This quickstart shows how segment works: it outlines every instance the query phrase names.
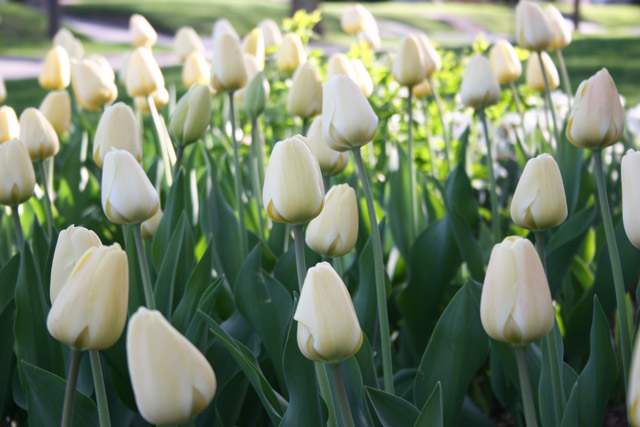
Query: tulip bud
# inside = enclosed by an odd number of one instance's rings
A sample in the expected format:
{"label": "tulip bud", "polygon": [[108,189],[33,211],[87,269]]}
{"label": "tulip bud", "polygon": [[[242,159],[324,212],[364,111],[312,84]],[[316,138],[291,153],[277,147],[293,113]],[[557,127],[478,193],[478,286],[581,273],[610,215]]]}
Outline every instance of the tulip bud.
{"label": "tulip bud", "polygon": [[322,79],[316,67],[313,63],[305,63],[294,72],[292,85],[287,100],[287,109],[290,114],[304,118],[308,118],[320,113],[322,111],[323,97]]}
{"label": "tulip bud", "polygon": [[308,270],[294,317],[298,323],[297,338],[299,348],[303,355],[313,361],[329,363],[339,362],[353,356],[360,348],[363,340],[363,336],[353,304],[348,290],[340,277],[328,263],[322,262]]}
{"label": "tulip bud", "polygon": [[529,160],[526,164],[516,188],[511,205],[511,216],[514,223],[523,228],[534,230],[544,230],[555,227],[565,221],[568,212],[566,198],[561,174],[558,166],[553,157],[548,154],[542,154]]}
{"label": "tulip bud", "polygon": [[426,76],[426,69],[424,65],[424,59],[421,50],[417,41],[413,36],[409,35],[404,37],[401,41],[395,56],[392,68],[394,78],[403,86],[412,86],[420,83]]}
{"label": "tulip bud", "polygon": [[110,81],[115,81],[115,73],[113,69],[108,61],[104,56],[97,54],[93,54],[86,58],[97,64],[105,77]]}
{"label": "tulip bud", "polygon": [[231,23],[225,18],[221,18],[216,20],[213,27],[212,36],[213,46],[215,47],[217,39],[224,34],[230,34],[236,41],[240,41],[238,34]]}
{"label": "tulip bud", "polygon": [[70,58],[74,59],[79,60],[83,58],[85,53],[84,50],[83,44],[78,39],[74,39],[71,46],[71,50],[69,53]]}
{"label": "tulip bud", "polygon": [[204,53],[204,47],[200,37],[192,27],[180,27],[176,33],[174,40],[174,49],[180,58],[180,61],[184,62],[187,57],[194,52],[202,54]]}
{"label": "tulip bud", "polygon": [[13,139],[18,138],[20,133],[20,128],[18,119],[14,109],[9,106],[0,106],[0,144],[6,141]]}
{"label": "tulip bud", "polygon": [[211,94],[207,85],[197,85],[184,94],[177,104],[170,118],[169,129],[179,144],[185,145],[197,141],[207,129],[209,125],[211,117]]}
{"label": "tulip bud", "polygon": [[254,28],[245,38],[243,42],[243,49],[244,53],[251,55],[256,58],[260,70],[264,69],[265,55],[265,43],[263,33],[260,28]]}
{"label": "tulip bud", "polygon": [[71,101],[68,91],[63,90],[49,92],[42,102],[39,108],[40,112],[44,115],[51,124],[59,137],[61,136],[66,132],[70,125],[71,121]]}
{"label": "tulip bud", "polygon": [[90,111],[98,111],[106,104],[113,102],[117,96],[117,88],[113,79],[108,75],[98,63],[90,59],[84,59],[73,65],[72,80],[72,85],[76,99],[81,106]]}
{"label": "tulip bud", "polygon": [[357,39],[359,43],[365,42],[371,50],[378,50],[381,46],[381,40],[377,23],[372,15],[370,20],[367,24],[367,29],[363,32],[357,34]]}
{"label": "tulip bud", "polygon": [[109,151],[105,156],[102,174],[102,203],[103,209],[108,219],[117,224],[127,225],[140,223],[150,218],[159,208],[158,195],[141,166],[127,150]]}
{"label": "tulip bud", "polygon": [[488,335],[494,339],[516,345],[526,345],[544,336],[552,329],[554,321],[554,309],[545,272],[539,257],[533,245],[529,240],[516,236],[509,236],[493,247],[483,286],[480,307],[481,322]]}
{"label": "tulip bud", "polygon": [[83,227],[76,227],[72,225],[60,232],[55,249],[52,263],[50,285],[50,298],[52,302],[56,299],[58,295],[66,283],[75,267],[89,249],[102,246],[101,242],[96,233]]}
{"label": "tulip bud", "polygon": [[476,55],[471,58],[467,64],[465,70],[462,80],[460,91],[461,100],[464,105],[476,109],[486,107],[498,103],[500,96],[500,87],[496,78],[491,71],[490,63],[486,58]]}
{"label": "tulip bud", "polygon": [[[544,78],[542,74],[539,57],[536,53],[530,56],[527,62],[526,79],[526,83],[533,91],[544,92],[545,88]],[[550,56],[545,52],[541,52],[542,62],[550,89],[553,90],[559,86],[559,77],[558,72]]]}
{"label": "tulip bud", "polygon": [[335,75],[341,74],[346,75],[353,79],[355,82],[355,73],[353,69],[352,65],[346,55],[342,53],[335,53],[330,56],[328,63],[327,80],[329,80]]}
{"label": "tulip bud", "polygon": [[427,36],[423,33],[419,33],[414,36],[419,44],[421,50],[425,68],[426,70],[427,76],[430,76],[441,69],[442,65],[442,61],[440,55],[433,46],[431,42]]}
{"label": "tulip bud", "polygon": [[322,113],[324,138],[331,149],[343,152],[366,144],[372,140],[377,130],[378,119],[367,99],[354,81],[346,76],[337,75],[323,86],[323,100]]}
{"label": "tulip bud", "polygon": [[545,15],[539,5],[531,1],[521,0],[516,7],[516,36],[521,47],[533,51],[541,51],[547,49],[553,39],[553,33]]}
{"label": "tulip bud", "polygon": [[0,74],[0,103],[3,103],[6,99],[7,94],[5,85],[4,80]]}
{"label": "tulip bud", "polygon": [[261,115],[264,112],[270,92],[270,87],[268,82],[264,75],[264,72],[260,72],[251,80],[247,87],[243,89],[245,91],[243,104],[246,113],[251,119],[255,119]]}
{"label": "tulip bud", "polygon": [[282,42],[282,35],[280,30],[276,22],[271,19],[267,18],[260,22],[259,27],[262,30],[264,38],[265,50],[270,50],[279,46]]}
{"label": "tulip bud", "polygon": [[32,163],[26,146],[18,139],[12,139],[0,144],[0,204],[13,206],[18,205],[28,200],[33,195],[35,184],[35,175]]}
{"label": "tulip bud", "polygon": [[156,44],[157,38],[157,33],[145,17],[139,14],[134,14],[130,17],[129,26],[133,46],[138,47],[143,46],[149,48]]}
{"label": "tulip bud", "polygon": [[631,243],[640,249],[640,155],[640,151],[634,151],[631,149],[622,157],[621,168],[622,196],[623,222],[625,231]]}
{"label": "tulip bud", "polygon": [[603,148],[621,140],[624,132],[625,114],[615,83],[606,69],[602,69],[588,80],[582,82],[576,93],[567,125],[566,135],[571,143],[581,148],[596,149]]}
{"label": "tulip bud", "polygon": [[572,40],[571,30],[568,24],[562,15],[556,7],[552,5],[548,5],[545,9],[547,21],[552,31],[553,35],[552,41],[547,48],[547,50],[551,51],[564,48],[570,44]]}
{"label": "tulip bud", "polygon": [[54,46],[48,53],[46,57],[41,71],[38,80],[41,87],[47,90],[58,90],[66,88],[70,82],[70,62],[69,57],[65,49],[60,46]]}
{"label": "tulip bud", "polygon": [[345,255],[352,250],[355,245],[358,235],[358,209],[355,191],[347,184],[341,184],[331,188],[325,197],[323,209],[320,214],[310,222],[306,230],[306,244],[317,253],[326,257],[337,257]]}
{"label": "tulip bud", "polygon": [[155,92],[164,86],[164,78],[162,72],[150,50],[144,47],[138,47],[129,58],[127,65],[126,82],[126,88],[127,92],[130,97],[143,96],[148,96]]}
{"label": "tulip bud", "polygon": [[514,81],[522,74],[522,65],[512,45],[508,41],[501,39],[494,43],[489,52],[489,58],[492,71],[500,85]]}
{"label": "tulip bud", "polygon": [[53,37],[52,42],[52,46],[60,46],[64,48],[69,56],[72,57],[71,52],[72,54],[73,44],[76,39],[74,35],[68,29],[64,28],[60,28]]}
{"label": "tulip bud", "polygon": [[627,404],[627,416],[629,424],[633,427],[640,427],[640,334],[636,334],[628,381]]}
{"label": "tulip bud", "polygon": [[426,97],[432,93],[432,89],[428,79],[424,79],[422,82],[417,85],[413,86],[412,91],[412,93],[413,97],[418,98]]}
{"label": "tulip bud", "polygon": [[360,4],[356,3],[356,4],[349,6],[341,16],[341,28],[347,33],[351,35],[357,34],[366,30],[368,21],[368,11]]}
{"label": "tulip bud", "polygon": [[290,74],[294,72],[299,66],[307,61],[307,57],[305,49],[299,36],[295,33],[287,33],[284,37],[278,53],[276,62],[277,68],[281,73]]}
{"label": "tulip bud", "polygon": [[[246,72],[247,70],[247,81],[250,82],[257,74],[260,70],[260,67],[256,58],[249,54],[245,53],[243,56]],[[248,86],[246,86],[234,92],[234,98],[239,105],[243,103],[245,92]]]}
{"label": "tulip bud", "polygon": [[208,361],[197,348],[168,322],[159,311],[151,310],[140,306],[129,322],[126,341],[127,355],[127,363],[137,406],[144,419],[151,424],[184,424],[205,409],[212,400],[216,390],[216,377]]}
{"label": "tulip bud", "polygon": [[163,217],[163,210],[159,207],[155,214],[150,218],[141,224],[141,233],[143,238],[148,240],[152,240]]}
{"label": "tulip bud", "polygon": [[22,113],[20,119],[20,139],[26,146],[32,162],[37,162],[53,156],[59,151],[59,142],[58,137],[53,127],[42,113],[37,108],[27,108]]}
{"label": "tulip bud", "polygon": [[182,80],[183,84],[187,89],[196,84],[209,84],[210,68],[202,53],[198,52],[191,52],[187,57],[183,66],[182,73]]}
{"label": "tulip bud", "polygon": [[[170,98],[169,92],[166,88],[162,87],[151,95],[152,101],[155,106],[156,110],[161,110],[167,106],[169,102]],[[134,104],[136,108],[144,114],[150,114],[148,98],[142,96],[138,96],[134,98]]]}
{"label": "tulip bud", "polygon": [[225,33],[216,39],[216,43],[214,47],[214,55],[212,65],[212,84],[215,90],[224,92],[229,91],[235,91],[245,86],[248,81],[248,77],[243,55],[239,43],[232,35]]}
{"label": "tulip bud", "polygon": [[368,98],[373,92],[374,87],[372,79],[369,73],[361,60],[357,58],[350,59],[350,61],[354,71],[354,79],[360,88],[364,95]]}
{"label": "tulip bud", "polygon": [[142,145],[139,126],[132,109],[124,103],[120,102],[110,107],[107,107],[101,117],[96,130],[93,146],[93,158],[98,167],[102,168],[106,154],[114,150],[123,150],[127,151],[139,162],[141,162],[142,156]]}
{"label": "tulip bud", "polygon": [[337,175],[345,169],[348,163],[348,157],[346,153],[336,151],[330,148],[325,141],[322,126],[322,116],[320,115],[315,117],[308,131],[306,141],[312,152],[318,161],[321,171],[323,175]]}
{"label": "tulip bud", "polygon": [[52,307],[47,318],[47,327],[51,335],[58,340],[74,348],[82,350],[102,350],[113,346],[122,334],[127,318],[128,292],[128,264],[126,252],[116,243],[111,246],[98,246],[89,248],[75,266],[66,282],[52,301]]}
{"label": "tulip bud", "polygon": [[302,224],[308,222],[319,214],[323,207],[324,192],[322,176],[318,162],[309,148],[305,137],[297,135],[286,140],[276,143],[272,151],[266,170],[263,191],[263,203],[267,213],[274,221],[291,224]]}

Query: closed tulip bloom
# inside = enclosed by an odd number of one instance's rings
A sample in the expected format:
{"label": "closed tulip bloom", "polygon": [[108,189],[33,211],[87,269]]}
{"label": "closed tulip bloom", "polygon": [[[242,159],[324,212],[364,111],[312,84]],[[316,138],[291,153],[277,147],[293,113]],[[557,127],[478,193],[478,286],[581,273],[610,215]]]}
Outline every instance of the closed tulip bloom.
{"label": "closed tulip bloom", "polygon": [[126,150],[139,162],[141,162],[142,156],[142,144],[138,122],[131,108],[124,103],[120,102],[110,107],[107,107],[101,117],[97,127],[93,144],[93,158],[98,167],[102,168],[106,154],[114,150]]}
{"label": "closed tulip bloom", "polygon": [[368,11],[360,4],[355,4],[348,7],[342,15],[341,18],[341,28],[347,33],[353,35],[357,34],[366,30],[368,21]]}
{"label": "closed tulip bloom", "polygon": [[216,91],[233,91],[243,88],[248,82],[248,77],[243,55],[242,51],[238,42],[232,35],[225,33],[216,39],[216,43],[214,47],[214,55],[212,63],[212,85]]}
{"label": "closed tulip bloom", "polygon": [[138,47],[142,46],[150,48],[157,42],[157,33],[145,17],[139,14],[134,14],[130,17],[129,28],[131,34],[133,46]]}
{"label": "closed tulip bloom", "polygon": [[18,119],[14,109],[9,106],[0,106],[0,144],[6,141],[13,139],[18,138],[20,133],[20,128]]}
{"label": "closed tulip bloom", "polygon": [[358,209],[355,191],[347,184],[341,184],[331,188],[325,197],[324,205],[320,214],[310,222],[306,230],[306,244],[317,253],[326,257],[336,257],[345,255],[352,250],[355,245],[358,234]]}
{"label": "closed tulip bloom", "polygon": [[37,162],[53,156],[59,151],[59,139],[53,127],[42,113],[37,108],[27,108],[22,113],[20,119],[20,140],[24,143],[28,150],[32,162]]}
{"label": "closed tulip bloom", "polygon": [[328,63],[327,80],[329,80],[335,75],[341,74],[346,75],[353,79],[355,82],[355,72],[351,63],[345,54],[341,53],[335,53],[330,56]]}
{"label": "closed tulip bloom", "polygon": [[279,46],[282,42],[282,35],[280,30],[276,22],[271,19],[267,18],[260,22],[259,27],[263,32],[265,47],[266,50],[270,50]]}
{"label": "closed tulip bloom", "polygon": [[66,132],[70,125],[71,121],[71,100],[68,91],[63,90],[49,92],[42,102],[39,108],[40,112],[44,115],[51,124],[59,137],[61,136]]}
{"label": "closed tulip bloom", "polygon": [[83,58],[85,53],[83,45],[81,41],[75,38],[71,46],[71,52],[69,52],[69,56],[74,59],[79,60]]}
{"label": "closed tulip bloom", "polygon": [[474,109],[481,108],[493,105],[499,101],[500,95],[500,87],[496,78],[492,73],[489,61],[482,56],[476,55],[471,58],[467,64],[464,73],[460,90],[461,99],[463,104]]}
{"label": "closed tulip bloom", "polygon": [[66,28],[60,28],[53,37],[52,42],[52,46],[62,46],[67,52],[70,57],[72,52],[73,44],[76,39],[74,35]]}
{"label": "closed tulip bloom", "polygon": [[629,374],[627,398],[627,415],[629,424],[633,427],[640,427],[640,334],[636,334],[635,342]]}
{"label": "closed tulip bloom", "polygon": [[308,270],[294,317],[298,323],[297,336],[298,346],[303,355],[308,359],[319,362],[332,363],[339,362],[353,356],[360,349],[363,339],[363,335],[353,305],[349,292],[339,275],[334,270],[328,262],[321,262]]}
{"label": "closed tulip bloom", "polygon": [[51,335],[58,340],[76,349],[83,350],[102,350],[113,346],[122,334],[127,318],[129,284],[127,255],[118,243],[111,246],[99,246],[89,248],[77,263],[63,287],[52,301],[52,307],[47,318],[47,327]]}
{"label": "closed tulip bloom", "polygon": [[425,79],[417,85],[413,86],[412,90],[412,94],[415,98],[419,98],[426,97],[432,93],[432,88],[430,84],[429,83],[428,79]]}
{"label": "closed tulip bloom", "polygon": [[212,36],[213,46],[215,46],[218,38],[224,34],[230,34],[236,41],[240,41],[238,34],[233,26],[228,20],[224,18],[219,18],[221,19],[216,20],[214,24],[212,32]]}
{"label": "closed tulip bloom", "polygon": [[202,53],[198,52],[192,52],[187,56],[182,69],[182,80],[183,84],[187,89],[196,84],[209,84],[210,68]]}
{"label": "closed tulip bloom", "polygon": [[419,33],[414,36],[418,43],[420,47],[422,53],[422,57],[426,71],[428,77],[439,71],[442,67],[442,62],[441,58],[439,54],[432,44],[428,37],[423,33]]}
{"label": "closed tulip bloom", "polygon": [[[170,100],[170,96],[168,91],[164,86],[151,95],[153,103],[158,111],[161,110],[167,106]],[[149,104],[147,97],[138,96],[134,98],[134,104],[136,108],[144,114],[150,114]]]}
{"label": "closed tulip bloom", "polygon": [[69,57],[65,49],[60,46],[54,46],[48,53],[46,57],[38,79],[38,81],[41,87],[47,90],[58,90],[66,88],[70,82],[70,62]]}
{"label": "closed tulip bloom", "polygon": [[89,249],[102,246],[101,242],[96,233],[83,227],[76,227],[72,225],[60,232],[55,249],[52,263],[50,285],[50,298],[52,302],[56,299],[58,295],[66,283],[75,267]]}
{"label": "closed tulip bloom", "polygon": [[[261,72],[257,59],[253,56],[248,53],[243,54],[245,66],[247,73],[247,81],[250,83],[260,70]],[[248,86],[248,85],[234,92],[234,98],[238,104],[242,104],[244,99],[244,95]]]}
{"label": "closed tulip bloom", "polygon": [[158,195],[141,166],[127,150],[109,151],[105,156],[102,174],[101,192],[103,209],[108,219],[117,224],[127,225],[140,223],[150,218],[159,208]]}
{"label": "closed tulip bloom", "polygon": [[32,163],[26,146],[18,139],[12,139],[0,144],[0,204],[13,206],[18,205],[28,200],[34,194],[35,180],[35,175]]}
{"label": "closed tulip bloom", "polygon": [[130,97],[143,96],[148,96],[155,92],[164,86],[164,78],[162,72],[150,50],[144,47],[138,47],[132,54],[127,61],[126,88],[127,92]]}
{"label": "closed tulip bloom", "polygon": [[364,64],[360,59],[356,58],[352,58],[350,61],[354,71],[354,79],[360,88],[364,95],[368,98],[373,92],[374,87],[372,79]]}
{"label": "closed tulip bloom", "polygon": [[0,74],[0,103],[3,103],[6,99],[7,94],[5,85],[4,80]]}
{"label": "closed tulip bloom", "polygon": [[129,321],[126,340],[127,356],[127,363],[137,406],[143,418],[151,424],[184,424],[204,410],[212,400],[216,390],[216,379],[213,369],[207,360],[195,346],[168,322],[160,312],[140,307]]}
{"label": "closed tulip bloom", "polygon": [[531,1],[521,0],[516,7],[516,37],[520,46],[531,51],[541,51],[547,49],[553,39],[553,33],[545,14],[542,10],[539,5]]}
{"label": "closed tulip bloom", "polygon": [[557,8],[552,5],[548,5],[545,10],[548,23],[553,33],[553,38],[547,49],[551,51],[564,48],[570,44],[572,40],[571,30],[567,22]]}
{"label": "closed tulip bloom", "polygon": [[323,92],[322,79],[319,72],[313,63],[305,63],[298,68],[294,73],[292,85],[287,98],[287,109],[290,114],[304,118],[308,118],[320,113],[323,106]]}
{"label": "closed tulip bloom", "polygon": [[[545,88],[544,78],[541,70],[539,56],[535,54],[530,56],[527,62],[526,79],[526,83],[533,91],[544,92]],[[541,52],[542,62],[549,85],[551,91],[552,90],[556,89],[560,83],[557,69],[550,56],[545,52]]]}
{"label": "closed tulip bloom", "polygon": [[196,52],[202,54],[204,53],[204,47],[202,41],[196,31],[191,27],[185,27],[178,28],[174,40],[174,49],[180,58],[180,61],[184,62],[187,57],[192,53]]}
{"label": "closed tulip bloom", "polygon": [[373,139],[377,130],[378,119],[368,101],[356,83],[348,77],[343,75],[333,77],[323,88],[323,101],[322,114],[324,139],[332,149],[342,152],[367,144]]}
{"label": "closed tulip bloom", "polygon": [[489,58],[492,71],[500,85],[509,83],[516,80],[522,74],[522,65],[512,45],[508,41],[501,39],[494,43],[489,52]]}
{"label": "closed tulip bloom", "polygon": [[321,171],[323,175],[337,175],[345,169],[348,163],[348,158],[347,154],[333,150],[329,147],[325,141],[322,126],[322,116],[320,115],[315,117],[308,131],[306,141],[309,147],[318,161]]}
{"label": "closed tulip bloom", "polygon": [[169,130],[174,137],[180,144],[185,145],[197,141],[207,129],[209,125],[211,117],[211,94],[207,85],[197,85],[188,91],[178,102],[170,118],[169,125]]}
{"label": "closed tulip bloom", "polygon": [[426,76],[426,69],[424,65],[424,59],[421,50],[417,41],[413,36],[409,35],[402,39],[398,48],[393,62],[392,71],[394,77],[402,86],[413,86],[420,83]]}
{"label": "closed tulip bloom", "polygon": [[357,39],[359,43],[365,42],[371,50],[378,50],[381,46],[381,40],[377,23],[371,15],[371,20],[368,22],[366,30],[362,32],[357,34]]}
{"label": "closed tulip bloom", "polygon": [[299,36],[295,33],[287,33],[284,37],[277,55],[276,64],[278,70],[283,73],[290,74],[294,72],[299,66],[307,61],[307,57],[305,49]]}
{"label": "closed tulip bloom", "polygon": [[543,337],[552,329],[554,321],[553,305],[545,272],[539,257],[533,245],[529,240],[516,236],[509,236],[493,247],[483,286],[480,307],[481,322],[488,335],[494,339],[516,345],[526,345]]}
{"label": "closed tulip bloom", "polygon": [[511,205],[511,216],[514,223],[521,227],[532,230],[544,230],[555,227],[565,221],[568,212],[566,198],[561,174],[558,166],[553,157],[548,154],[542,154],[529,160],[526,164],[516,188]]}
{"label": "closed tulip bloom", "polygon": [[243,42],[243,49],[244,53],[251,55],[256,58],[259,66],[259,70],[262,70],[264,68],[265,56],[265,42],[263,33],[260,28],[254,28],[245,38]]}
{"label": "closed tulip bloom", "polygon": [[621,168],[622,196],[623,221],[625,231],[631,243],[640,249],[640,151],[636,151],[629,149],[622,159]]}
{"label": "closed tulip bloom", "polygon": [[98,65],[105,76],[111,81],[115,81],[115,73],[113,69],[107,59],[102,55],[97,54],[93,54],[89,56],[88,55],[88,59],[93,61]]}
{"label": "closed tulip bloom", "polygon": [[576,93],[567,125],[566,135],[571,143],[582,148],[597,149],[606,147],[621,140],[624,132],[625,114],[615,83],[606,69],[602,69],[588,80],[582,82]]}
{"label": "closed tulip bloom", "polygon": [[117,88],[114,81],[110,77],[97,62],[89,59],[84,59],[73,65],[72,80],[72,85],[76,99],[81,106],[90,111],[99,111],[106,104],[113,102],[117,96]]}
{"label": "closed tulip bloom", "polygon": [[303,224],[308,222],[319,214],[323,207],[324,192],[322,176],[318,162],[309,148],[304,136],[297,135],[286,140],[276,143],[272,151],[266,170],[263,191],[263,203],[267,213],[274,221],[291,224]]}
{"label": "closed tulip bloom", "polygon": [[163,210],[159,207],[155,214],[150,218],[145,221],[141,224],[141,232],[143,239],[151,240],[154,237],[158,227],[163,217]]}
{"label": "closed tulip bloom", "polygon": [[243,100],[244,110],[250,118],[255,119],[263,113],[266,107],[266,104],[270,94],[270,86],[262,71],[257,74],[243,90],[245,93],[243,96]]}

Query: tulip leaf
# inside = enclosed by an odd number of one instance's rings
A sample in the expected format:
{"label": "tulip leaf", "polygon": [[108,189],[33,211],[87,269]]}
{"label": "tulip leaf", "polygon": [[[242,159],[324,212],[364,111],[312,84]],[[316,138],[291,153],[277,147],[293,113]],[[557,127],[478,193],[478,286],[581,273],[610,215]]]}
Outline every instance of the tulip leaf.
{"label": "tulip leaf", "polygon": [[15,292],[20,265],[20,256],[17,252],[0,270],[0,313],[3,313],[6,307],[13,301]]}
{"label": "tulip leaf", "polygon": [[399,397],[381,390],[368,387],[365,387],[367,395],[376,413],[379,420],[384,427],[410,426],[415,424],[419,416],[419,411],[413,404]]}
{"label": "tulip leaf", "polygon": [[165,258],[166,254],[175,254],[174,248],[170,246],[170,241],[181,217],[186,210],[187,204],[187,196],[189,193],[187,189],[184,173],[180,170],[174,179],[164,206],[163,215],[152,241],[151,250],[151,260],[156,269],[159,270],[162,262]]}
{"label": "tulip leaf", "polygon": [[[401,147],[396,146],[398,157],[398,169],[389,173],[388,179],[389,179],[387,208],[389,221],[394,242],[397,246],[402,256],[405,260],[409,258],[410,253],[410,249],[413,243],[413,238],[410,234],[409,222],[411,218],[410,214],[412,210],[410,188],[409,160],[407,155]],[[416,203],[420,206],[420,197],[416,194],[417,199]],[[415,230],[417,236],[422,229],[419,228]],[[417,224],[425,221],[419,221],[416,219]]]}
{"label": "tulip leaf", "polygon": [[414,427],[443,427],[443,412],[442,389],[440,382],[438,382],[430,396],[427,400],[421,411],[419,416],[414,425]]}
{"label": "tulip leaf", "polygon": [[[340,363],[340,366],[352,416],[355,426],[368,427],[373,425],[373,420],[369,411],[368,402],[365,392],[363,377],[359,363],[356,357],[351,357]],[[338,406],[338,401],[333,404]]]}
{"label": "tulip leaf", "polygon": [[[290,239],[290,243],[287,252],[282,255],[277,261],[273,271],[273,276],[287,289],[291,292],[299,292],[296,269],[295,247],[293,239]],[[305,263],[309,268],[314,266],[318,263],[322,261],[322,258],[308,247],[305,242],[304,246],[305,252]]]}
{"label": "tulip leaf", "polygon": [[224,383],[217,393],[215,401],[216,413],[221,426],[234,426],[239,425],[237,421],[241,414],[249,387],[249,382],[245,374],[240,371]]}
{"label": "tulip leaf", "polygon": [[[203,354],[206,352],[208,340],[207,341],[206,326],[205,322],[201,317],[196,314],[200,310],[208,313],[213,311],[216,293],[221,289],[221,285],[223,281],[222,277],[215,280],[205,289],[197,303],[197,305],[191,313],[196,313],[192,318],[184,335],[197,346]],[[188,301],[188,297],[186,299],[182,301]]]}
{"label": "tulip leaf", "polygon": [[[3,368],[0,371],[0,414],[7,414],[9,409],[13,404],[12,393],[12,380],[15,372],[16,364],[13,351],[14,340],[13,325],[13,320],[15,311],[13,304],[9,304],[4,310],[0,311],[0,364]],[[0,283],[5,285],[12,282],[4,281],[0,279]]]}
{"label": "tulip leaf", "polygon": [[584,162],[584,150],[575,146],[569,142],[565,132],[561,132],[561,137],[562,141],[558,146],[557,156],[565,191],[569,213],[573,214],[576,210],[580,193],[580,188],[582,173]]}

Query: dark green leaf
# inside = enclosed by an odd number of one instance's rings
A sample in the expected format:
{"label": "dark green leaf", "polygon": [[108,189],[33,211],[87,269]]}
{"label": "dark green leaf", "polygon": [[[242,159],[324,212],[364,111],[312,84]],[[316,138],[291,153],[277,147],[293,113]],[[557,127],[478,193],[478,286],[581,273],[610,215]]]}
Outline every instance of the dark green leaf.
{"label": "dark green leaf", "polygon": [[368,387],[365,388],[369,399],[374,408],[379,420],[384,427],[410,426],[415,424],[419,416],[419,411],[413,404],[401,398],[381,390]]}
{"label": "dark green leaf", "polygon": [[423,407],[419,416],[414,426],[417,427],[443,427],[443,413],[442,390],[440,382],[439,381]]}

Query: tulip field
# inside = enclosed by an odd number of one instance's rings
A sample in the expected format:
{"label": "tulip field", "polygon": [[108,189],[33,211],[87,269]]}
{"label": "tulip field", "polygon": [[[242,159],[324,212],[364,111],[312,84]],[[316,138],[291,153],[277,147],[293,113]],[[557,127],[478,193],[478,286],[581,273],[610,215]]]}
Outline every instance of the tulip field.
{"label": "tulip field", "polygon": [[[247,34],[239,34],[226,18],[215,21],[211,36],[181,26],[173,40],[179,75],[157,65],[157,30],[139,13],[129,17],[130,47],[116,70],[104,56],[85,52],[82,40],[65,28],[55,35],[36,82],[48,94],[25,108],[13,106],[12,84],[0,86],[0,426],[133,426],[156,425],[215,426],[422,426],[640,426],[640,346],[636,314],[640,292],[640,157],[640,107],[626,104],[616,85],[617,74],[598,64],[587,70],[589,78],[579,82],[567,69],[562,51],[573,42],[570,25],[553,5],[521,0],[514,9],[515,35],[490,42],[480,34],[472,44],[453,50],[440,47],[421,31],[403,36],[392,49],[382,48],[377,17],[360,4],[346,6],[339,25],[352,44],[336,53],[313,48],[314,28],[323,14],[299,12],[281,22],[266,18]],[[211,37],[213,52],[204,51],[203,37]]]}

